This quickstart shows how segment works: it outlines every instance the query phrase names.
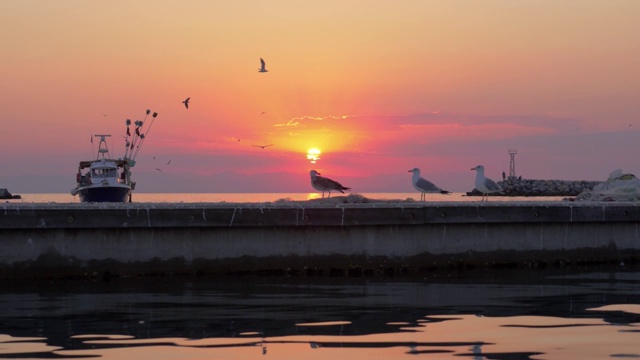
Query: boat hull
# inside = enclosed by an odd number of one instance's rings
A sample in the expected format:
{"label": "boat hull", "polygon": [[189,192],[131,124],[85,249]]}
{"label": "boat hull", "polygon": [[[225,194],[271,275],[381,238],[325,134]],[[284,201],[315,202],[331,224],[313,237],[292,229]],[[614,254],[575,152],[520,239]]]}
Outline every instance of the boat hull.
{"label": "boat hull", "polygon": [[121,203],[129,201],[129,196],[131,192],[131,188],[124,186],[120,186],[116,187],[112,186],[97,186],[95,187],[86,187],[78,189],[78,195],[81,202],[117,202]]}

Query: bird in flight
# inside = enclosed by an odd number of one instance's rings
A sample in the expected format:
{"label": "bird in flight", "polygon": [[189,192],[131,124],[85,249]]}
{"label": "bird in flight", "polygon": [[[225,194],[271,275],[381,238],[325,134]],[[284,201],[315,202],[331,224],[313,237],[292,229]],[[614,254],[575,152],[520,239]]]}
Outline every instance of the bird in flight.
{"label": "bird in flight", "polygon": [[265,145],[251,145],[254,147],[259,147],[263,149],[267,147],[274,145],[272,144],[269,144]]}
{"label": "bird in flight", "polygon": [[265,61],[261,58],[260,57],[261,67],[258,71],[261,72],[268,72],[268,70],[266,70],[266,66]]}
{"label": "bird in flight", "polygon": [[165,164],[168,165],[171,163],[171,160],[170,160]]}
{"label": "bird in flight", "polygon": [[183,103],[184,103],[186,109],[190,108],[189,107],[189,105],[190,97],[187,98],[187,99],[182,102]]}
{"label": "bird in flight", "polygon": [[161,172],[162,170],[160,168],[156,168],[156,170]]}

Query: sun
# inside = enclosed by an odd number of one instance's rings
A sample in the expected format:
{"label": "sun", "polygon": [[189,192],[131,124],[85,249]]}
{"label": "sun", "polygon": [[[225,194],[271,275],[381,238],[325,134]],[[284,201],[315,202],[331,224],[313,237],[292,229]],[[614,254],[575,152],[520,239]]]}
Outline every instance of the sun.
{"label": "sun", "polygon": [[315,164],[320,158],[321,150],[320,150],[317,148],[310,148],[307,152],[306,156],[310,163]]}

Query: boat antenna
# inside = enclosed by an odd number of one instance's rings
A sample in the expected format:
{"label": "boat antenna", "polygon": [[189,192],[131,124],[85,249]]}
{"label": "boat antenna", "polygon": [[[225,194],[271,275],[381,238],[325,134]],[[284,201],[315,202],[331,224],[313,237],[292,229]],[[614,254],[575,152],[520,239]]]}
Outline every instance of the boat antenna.
{"label": "boat antenna", "polygon": [[[132,159],[135,160],[139,151],[153,124],[155,119],[158,115],[156,111],[152,114],[152,118],[150,123],[145,133],[141,133],[140,136],[140,141],[137,147]],[[147,109],[145,118],[146,120],[146,116],[148,116],[151,111]]]}

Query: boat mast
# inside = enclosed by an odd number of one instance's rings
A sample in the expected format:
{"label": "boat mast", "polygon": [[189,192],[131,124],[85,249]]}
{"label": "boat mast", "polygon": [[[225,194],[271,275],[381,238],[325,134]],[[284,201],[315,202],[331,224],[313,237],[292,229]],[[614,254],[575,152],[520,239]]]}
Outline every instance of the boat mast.
{"label": "boat mast", "polygon": [[[98,153],[96,157],[98,161],[100,157],[101,154],[103,159],[106,156],[108,158],[110,157],[109,154],[108,146],[106,140],[107,137],[111,137],[111,135],[102,134],[98,134],[93,136],[100,139],[98,146]],[[103,146],[104,143],[104,148]]]}

